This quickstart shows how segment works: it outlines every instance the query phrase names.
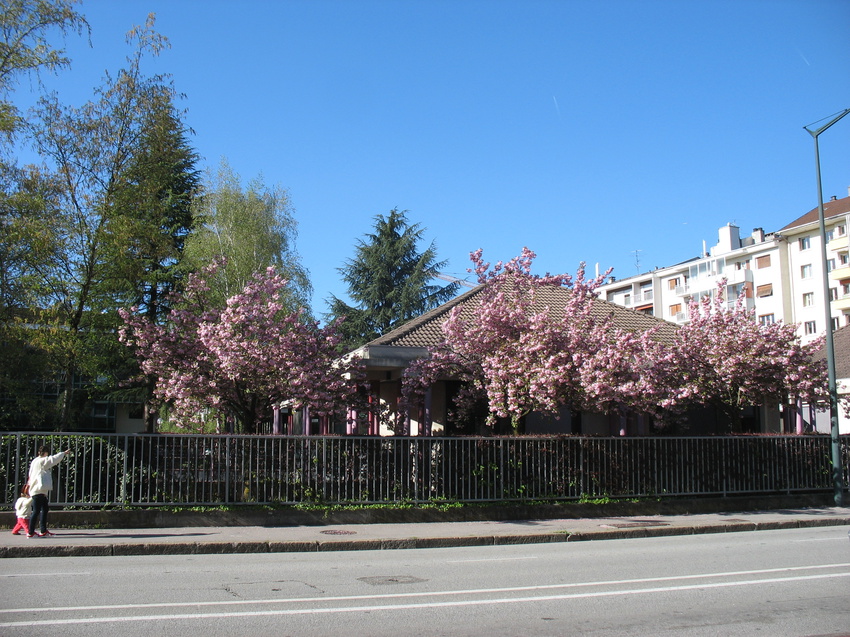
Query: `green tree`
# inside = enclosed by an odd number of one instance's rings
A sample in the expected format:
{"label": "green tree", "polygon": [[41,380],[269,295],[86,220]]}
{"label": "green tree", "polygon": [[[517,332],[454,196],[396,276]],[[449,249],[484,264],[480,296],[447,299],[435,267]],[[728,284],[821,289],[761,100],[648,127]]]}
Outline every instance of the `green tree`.
{"label": "green tree", "polygon": [[13,157],[13,140],[26,122],[12,102],[12,96],[20,78],[27,75],[38,76],[41,71],[55,72],[70,65],[63,50],[48,40],[48,35],[88,32],[88,23],[74,8],[76,2],[63,0],[6,0],[0,7],[0,398],[0,428],[14,428],[27,424],[42,426],[54,417],[41,399],[43,385],[32,381],[44,379],[47,361],[44,351],[31,346],[33,316],[29,309],[33,288],[38,286],[39,276],[57,263],[57,245],[52,240],[55,221],[58,216],[58,182],[44,170],[33,166],[19,167]]}
{"label": "green tree", "polygon": [[120,177],[114,204],[111,208],[108,227],[110,238],[105,248],[114,254],[107,260],[114,266],[112,275],[118,292],[126,296],[125,304],[139,307],[150,320],[157,321],[170,309],[165,305],[166,296],[174,290],[185,273],[182,262],[186,240],[193,228],[192,204],[201,187],[200,172],[195,168],[199,157],[188,141],[186,129],[171,99],[166,95],[164,100],[144,116],[138,148]]}
{"label": "green tree", "polygon": [[88,29],[87,21],[73,8],[78,2],[71,0],[4,0],[0,13],[0,96],[0,131],[11,133],[18,122],[18,112],[7,98],[21,74],[37,73],[41,70],[56,71],[69,65],[70,61],[65,55],[63,49],[55,47],[47,38],[48,32],[57,29],[66,35],[70,30],[81,34]]}
{"label": "green tree", "polygon": [[[187,132],[172,101],[167,99],[145,116],[139,148],[119,180],[121,184],[116,190],[116,200],[110,214],[108,227],[109,239],[104,243],[111,275],[120,305],[137,308],[151,323],[162,323],[170,310],[168,300],[186,275],[183,258],[186,239],[192,231],[192,203],[200,188],[200,173],[196,168],[197,154],[187,141]],[[150,434],[156,431],[158,405],[154,398],[155,378],[147,377],[144,382],[126,386],[110,396],[116,399],[144,403],[145,430]],[[136,359],[127,350],[126,376],[139,377]]]}
{"label": "green tree", "polygon": [[308,272],[303,266],[295,246],[297,223],[287,191],[279,186],[268,188],[258,176],[243,189],[239,176],[223,158],[217,171],[209,175],[203,196],[197,199],[194,209],[194,232],[186,241],[186,255],[191,268],[196,271],[215,261],[223,260],[227,263],[209,283],[213,289],[213,301],[222,307],[226,299],[240,293],[253,278],[254,274],[273,266],[289,282],[283,299],[288,309],[309,308],[312,291]]}
{"label": "green tree", "polygon": [[366,235],[366,239],[358,240],[355,257],[346,261],[345,265],[338,269],[348,287],[348,294],[354,305],[350,305],[334,296],[329,300],[331,319],[345,318],[340,328],[344,338],[344,347],[352,349],[370,341],[452,298],[458,292],[457,282],[442,286],[431,283],[445,265],[447,261],[437,261],[437,250],[433,241],[422,253],[418,248],[426,229],[417,224],[409,224],[405,212],[394,209],[385,217],[379,214],[375,218],[375,231]]}
{"label": "green tree", "polygon": [[[61,372],[60,427],[65,428],[71,424],[73,411],[91,388],[79,381],[97,378],[102,389],[116,384],[127,366],[126,352],[117,339],[118,307],[123,305],[127,291],[120,273],[134,254],[114,242],[128,240],[127,225],[122,215],[135,188],[130,178],[136,160],[144,155],[151,114],[166,111],[175,94],[169,79],[161,75],[145,76],[141,63],[148,55],[158,55],[167,45],[167,40],[155,31],[152,15],[144,27],[137,27],[128,34],[128,43],[136,45],[126,67],[113,76],[108,74],[95,99],[78,108],[63,106],[55,94],[41,99],[31,133],[37,150],[54,168],[59,188],[59,213],[49,231],[59,257],[40,274],[38,285],[33,285],[31,306],[36,314],[31,345],[45,352],[53,368]],[[147,232],[150,223],[137,226]]]}

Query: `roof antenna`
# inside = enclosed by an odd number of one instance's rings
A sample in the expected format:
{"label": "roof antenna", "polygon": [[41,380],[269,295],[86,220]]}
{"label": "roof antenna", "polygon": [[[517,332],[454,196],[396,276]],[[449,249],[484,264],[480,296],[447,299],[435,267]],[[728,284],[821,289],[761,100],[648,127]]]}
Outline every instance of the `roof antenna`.
{"label": "roof antenna", "polygon": [[640,258],[639,253],[643,251],[639,249],[635,249],[637,250],[632,251],[634,255],[634,261],[636,270],[639,275],[640,273]]}

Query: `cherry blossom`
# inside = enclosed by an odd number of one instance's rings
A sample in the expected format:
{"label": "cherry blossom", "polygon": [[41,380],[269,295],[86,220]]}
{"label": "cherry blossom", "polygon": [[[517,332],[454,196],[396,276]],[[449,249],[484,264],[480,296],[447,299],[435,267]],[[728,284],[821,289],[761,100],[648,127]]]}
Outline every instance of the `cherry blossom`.
{"label": "cherry blossom", "polygon": [[340,360],[337,348],[339,341],[334,324],[321,329],[316,323],[305,319],[302,312],[285,312],[283,302],[283,292],[287,282],[272,268],[256,273],[241,293],[230,298],[223,309],[209,306],[207,281],[224,263],[215,263],[196,275],[189,276],[183,293],[175,296],[167,324],[160,325],[131,310],[121,311],[125,324],[120,333],[121,340],[137,352],[143,374],[156,379],[155,397],[171,407],[170,416],[181,426],[191,426],[209,411],[235,418],[246,433],[254,432],[259,421],[271,416],[273,406],[285,403],[297,409],[308,406],[313,414],[328,415],[339,412],[356,400],[358,384],[364,373],[358,361]]}

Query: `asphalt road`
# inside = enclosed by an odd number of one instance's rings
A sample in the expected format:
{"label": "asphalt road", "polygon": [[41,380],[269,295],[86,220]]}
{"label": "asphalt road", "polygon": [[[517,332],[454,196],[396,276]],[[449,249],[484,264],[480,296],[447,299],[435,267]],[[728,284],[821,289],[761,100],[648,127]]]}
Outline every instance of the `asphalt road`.
{"label": "asphalt road", "polygon": [[194,635],[210,637],[257,634],[281,636],[411,636],[652,635],[795,636],[850,635],[850,543],[845,527],[816,528],[568,543],[383,551],[128,557],[9,558],[0,562],[0,635],[126,636],[147,635]]}

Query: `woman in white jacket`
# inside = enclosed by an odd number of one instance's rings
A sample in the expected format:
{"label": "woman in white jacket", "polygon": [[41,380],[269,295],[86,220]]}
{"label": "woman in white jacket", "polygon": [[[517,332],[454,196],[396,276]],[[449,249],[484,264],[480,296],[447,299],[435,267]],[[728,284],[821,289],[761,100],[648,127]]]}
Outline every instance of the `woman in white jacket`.
{"label": "woman in white jacket", "polygon": [[[47,530],[47,517],[49,508],[48,501],[48,494],[53,489],[52,468],[56,465],[69,453],[70,449],[51,455],[45,447],[41,446],[38,450],[38,455],[32,462],[30,466],[28,483],[30,496],[32,497],[32,516],[29,522],[29,531],[27,537],[32,538],[34,534],[40,537],[54,535]],[[36,531],[36,522],[40,522],[40,531]]]}

